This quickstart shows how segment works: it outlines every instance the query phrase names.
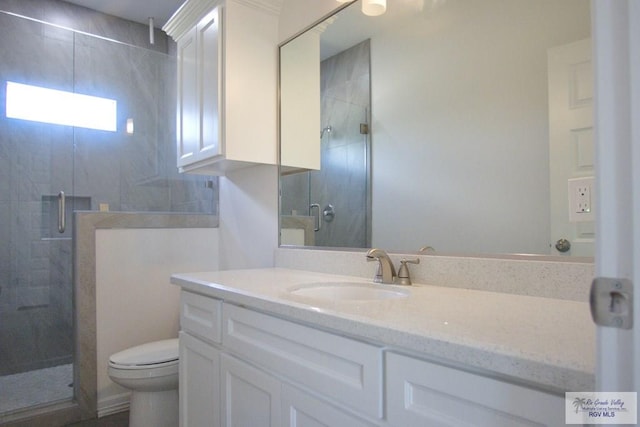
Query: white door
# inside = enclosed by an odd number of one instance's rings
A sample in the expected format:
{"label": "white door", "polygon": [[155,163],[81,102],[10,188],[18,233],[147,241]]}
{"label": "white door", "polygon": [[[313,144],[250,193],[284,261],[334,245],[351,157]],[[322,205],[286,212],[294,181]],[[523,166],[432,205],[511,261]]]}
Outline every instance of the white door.
{"label": "white door", "polygon": [[635,307],[633,314],[633,328],[626,330],[608,327],[599,327],[597,342],[598,364],[596,374],[596,389],[600,391],[640,391],[640,293],[637,288],[640,280],[640,4],[638,0],[620,0],[613,2],[592,0],[594,57],[594,74],[596,79],[595,106],[596,141],[596,163],[598,202],[596,249],[596,275],[602,277],[630,278],[636,289],[632,301]]}
{"label": "white door", "polygon": [[[594,173],[593,108],[593,79],[591,55],[591,41],[587,39],[549,49],[548,54],[549,122],[550,178],[551,254],[559,255],[594,256],[594,235],[595,231],[593,181]],[[568,241],[570,245],[555,245],[562,239]],[[587,209],[583,205],[583,200],[587,200]],[[580,198],[576,193],[580,190]],[[587,186],[586,193],[583,186]]]}

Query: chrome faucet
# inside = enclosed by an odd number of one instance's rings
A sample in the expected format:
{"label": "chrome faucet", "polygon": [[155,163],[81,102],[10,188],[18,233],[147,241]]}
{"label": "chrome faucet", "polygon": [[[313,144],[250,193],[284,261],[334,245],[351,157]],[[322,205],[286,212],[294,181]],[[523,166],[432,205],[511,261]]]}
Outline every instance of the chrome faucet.
{"label": "chrome faucet", "polygon": [[367,261],[378,261],[378,267],[375,275],[373,279],[374,283],[393,284],[396,278],[396,272],[393,264],[391,260],[384,250],[373,248],[367,252],[366,257]]}

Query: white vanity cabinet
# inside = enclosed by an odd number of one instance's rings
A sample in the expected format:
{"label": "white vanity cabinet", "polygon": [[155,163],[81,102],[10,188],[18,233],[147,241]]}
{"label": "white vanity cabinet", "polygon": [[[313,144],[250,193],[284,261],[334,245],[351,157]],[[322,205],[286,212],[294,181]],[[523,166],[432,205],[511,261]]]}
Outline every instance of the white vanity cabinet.
{"label": "white vanity cabinet", "polygon": [[181,330],[179,334],[179,388],[180,426],[206,426],[217,427],[221,426],[220,409],[220,357],[222,301],[187,292],[181,292],[181,305],[180,318]]}
{"label": "white vanity cabinet", "polygon": [[382,389],[380,372],[382,368],[382,350],[378,347],[315,329],[190,292],[181,291],[180,371],[180,426],[245,426],[249,427],[375,426],[382,415]]}
{"label": "white vanity cabinet", "polygon": [[227,350],[279,377],[323,396],[337,405],[343,405],[372,418],[379,418],[383,415],[381,409],[382,395],[382,379],[380,375],[382,368],[382,349],[376,346],[233,305],[223,304],[223,347]]}
{"label": "white vanity cabinet", "polygon": [[564,398],[485,375],[450,367],[407,355],[398,349],[370,343],[235,304],[183,290],[181,296],[180,369],[180,426],[315,427],[337,427],[506,426],[564,426]]}
{"label": "white vanity cabinet", "polygon": [[336,426],[355,427],[373,427],[377,425],[375,422],[367,421],[355,415],[333,405],[325,400],[319,399],[308,393],[300,389],[287,384],[283,384],[281,396],[282,400],[283,422],[282,427],[332,427]]}
{"label": "white vanity cabinet", "polygon": [[218,349],[183,331],[179,333],[180,349],[179,402],[180,412],[179,417],[181,426],[206,426],[217,427],[221,426],[220,417],[220,354]]}
{"label": "white vanity cabinet", "polygon": [[178,57],[177,118],[177,165],[180,172],[223,176],[227,171],[255,164],[277,164],[276,128],[277,120],[276,100],[278,25],[280,0],[187,0],[163,28],[177,43]]}
{"label": "white vanity cabinet", "polygon": [[390,426],[429,426],[438,427],[481,426],[503,427],[532,426],[564,426],[565,416],[564,398],[558,396],[531,389],[399,354],[387,351],[385,364],[387,421]]}
{"label": "white vanity cabinet", "polygon": [[279,380],[261,370],[227,354],[222,354],[221,373],[222,405],[223,410],[222,417],[222,425],[229,427],[241,426],[262,427],[278,427],[282,425],[281,418],[281,409],[280,402],[281,384]]}

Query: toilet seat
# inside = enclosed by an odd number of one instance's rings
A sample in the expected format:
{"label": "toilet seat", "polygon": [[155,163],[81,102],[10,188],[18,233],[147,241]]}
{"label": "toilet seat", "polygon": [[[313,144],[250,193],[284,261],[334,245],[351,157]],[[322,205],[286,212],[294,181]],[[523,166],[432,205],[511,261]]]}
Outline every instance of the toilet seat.
{"label": "toilet seat", "polygon": [[109,367],[122,370],[146,370],[167,367],[177,366],[178,362],[178,339],[171,339],[148,343],[136,346],[114,354],[109,359]]}

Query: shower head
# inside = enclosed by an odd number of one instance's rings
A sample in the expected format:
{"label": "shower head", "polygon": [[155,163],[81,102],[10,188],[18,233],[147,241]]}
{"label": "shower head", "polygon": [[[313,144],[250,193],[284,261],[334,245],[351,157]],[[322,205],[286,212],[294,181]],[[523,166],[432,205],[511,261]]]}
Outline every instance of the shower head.
{"label": "shower head", "polygon": [[321,139],[324,135],[326,131],[326,133],[331,133],[332,131],[332,126],[329,125],[329,126],[324,127],[321,131],[320,137]]}

